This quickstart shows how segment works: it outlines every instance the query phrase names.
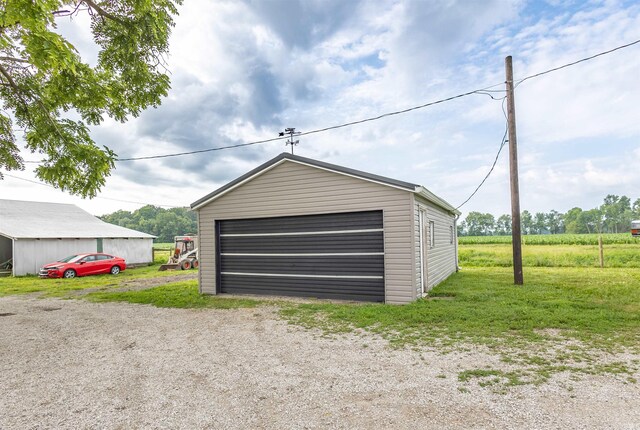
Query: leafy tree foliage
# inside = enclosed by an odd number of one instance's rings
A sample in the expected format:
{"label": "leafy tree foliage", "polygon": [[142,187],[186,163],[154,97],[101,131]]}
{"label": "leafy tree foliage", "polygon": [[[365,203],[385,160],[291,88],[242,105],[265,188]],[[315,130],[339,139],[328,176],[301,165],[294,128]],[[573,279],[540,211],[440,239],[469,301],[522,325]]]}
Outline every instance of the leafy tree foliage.
{"label": "leafy tree foliage", "polygon": [[512,219],[511,215],[503,214],[496,220],[495,229],[495,234],[500,235],[510,235],[512,231]]}
{"label": "leafy tree foliage", "polygon": [[156,242],[173,242],[176,235],[197,234],[196,213],[186,208],[179,208],[165,209],[151,205],[147,205],[132,212],[122,210],[100,217],[103,221],[140,231],[157,236]]}
{"label": "leafy tree foliage", "polygon": [[[170,85],[163,58],[168,51],[168,40],[180,0],[1,0],[0,5],[0,100],[4,106],[0,113],[0,168],[7,170],[24,170],[24,160],[20,155],[15,130],[22,130],[25,148],[41,156],[42,161],[36,169],[38,178],[56,187],[84,197],[94,197],[114,167],[116,153],[105,147],[99,148],[91,138],[89,126],[101,124],[105,115],[123,123],[129,116],[138,116],[143,109],[160,104],[161,97],[167,95]],[[56,19],[74,15],[87,12],[91,18],[91,30],[99,51],[97,63],[94,67],[83,61],[75,47],[56,31]]]}
{"label": "leafy tree foliage", "polygon": [[464,231],[466,231],[468,235],[475,236],[480,236],[491,235],[493,232],[495,221],[494,216],[488,213],[470,212],[461,225]]}
{"label": "leafy tree foliage", "polygon": [[[533,214],[526,210],[521,213],[521,222],[522,234],[553,234],[570,233],[574,234],[587,233],[610,233],[629,232],[631,220],[640,220],[640,198],[636,199],[633,204],[628,196],[607,195],[604,199],[603,204],[596,208],[585,210],[575,207],[563,214],[555,210],[545,213],[540,212]],[[458,235],[463,236],[511,235],[511,216],[506,214],[499,217],[495,220],[492,214],[477,212],[470,212],[464,221],[458,224]]]}

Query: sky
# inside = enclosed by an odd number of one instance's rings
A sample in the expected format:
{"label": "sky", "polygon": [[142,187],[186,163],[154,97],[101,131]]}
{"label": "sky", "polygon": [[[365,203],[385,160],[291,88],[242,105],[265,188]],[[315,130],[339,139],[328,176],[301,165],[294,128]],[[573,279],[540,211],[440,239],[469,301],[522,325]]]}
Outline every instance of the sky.
{"label": "sky", "polygon": [[[149,109],[124,124],[109,120],[91,130],[96,143],[113,149],[120,158],[159,155],[233,145],[277,137],[287,127],[306,132],[394,112],[486,87],[496,92],[473,95],[365,123],[300,137],[294,154],[423,185],[456,207],[468,198],[489,171],[505,134],[505,119],[502,108],[506,56],[512,55],[515,80],[602,52],[640,39],[640,3],[633,1],[513,1],[399,0],[395,1],[293,0],[188,0],[180,7],[167,60],[173,87],[159,108]],[[640,198],[640,43],[577,65],[522,82],[515,91],[521,209],[532,212],[565,211],[573,207],[594,208],[609,194]],[[132,211],[146,204],[174,207],[186,206],[284,151],[290,151],[283,140],[251,146],[155,160],[119,162],[96,199],[85,200],[36,183],[31,166],[0,181],[0,198],[75,204],[98,216],[121,209]],[[464,216],[470,211],[510,213],[508,152],[505,146],[490,177],[472,199],[460,208]],[[97,50],[91,38],[88,16],[58,18],[58,30],[71,40],[87,62],[95,61]],[[26,160],[37,160],[39,155],[23,152]]]}

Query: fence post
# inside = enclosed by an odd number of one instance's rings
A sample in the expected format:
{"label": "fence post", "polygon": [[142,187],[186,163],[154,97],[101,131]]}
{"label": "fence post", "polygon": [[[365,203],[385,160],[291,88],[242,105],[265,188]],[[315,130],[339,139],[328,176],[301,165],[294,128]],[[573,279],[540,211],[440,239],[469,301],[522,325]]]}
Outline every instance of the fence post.
{"label": "fence post", "polygon": [[603,242],[602,237],[600,234],[598,238],[599,254],[600,268],[604,268],[604,261],[603,246]]}

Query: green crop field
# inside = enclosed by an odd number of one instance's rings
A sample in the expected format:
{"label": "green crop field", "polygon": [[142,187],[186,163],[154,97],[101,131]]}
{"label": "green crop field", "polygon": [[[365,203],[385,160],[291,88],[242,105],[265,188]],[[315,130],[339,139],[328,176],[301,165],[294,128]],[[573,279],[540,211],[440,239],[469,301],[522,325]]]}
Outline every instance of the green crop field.
{"label": "green crop field", "polygon": [[[526,235],[522,236],[522,240],[523,244],[536,245],[598,245],[598,234],[555,234],[553,235]],[[511,244],[511,236],[461,236],[459,239],[459,245],[501,244]],[[614,234],[602,234],[602,238],[605,245],[610,244],[633,244],[640,245],[640,238],[633,238],[630,233],[616,233]]]}
{"label": "green crop field", "polygon": [[[523,265],[533,267],[599,267],[599,251],[597,245],[523,245]],[[464,267],[507,267],[512,265],[512,244],[476,244],[474,245],[459,245],[459,264]],[[604,267],[617,268],[640,268],[640,244],[623,244],[621,245],[603,245]]]}

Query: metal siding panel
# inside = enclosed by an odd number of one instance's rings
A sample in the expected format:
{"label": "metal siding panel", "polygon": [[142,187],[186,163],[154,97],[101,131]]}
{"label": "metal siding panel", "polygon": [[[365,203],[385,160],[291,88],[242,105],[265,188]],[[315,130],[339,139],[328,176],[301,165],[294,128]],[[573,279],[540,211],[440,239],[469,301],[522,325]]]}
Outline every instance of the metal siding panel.
{"label": "metal siding panel", "polygon": [[[383,210],[385,251],[385,294],[387,303],[406,303],[411,301],[413,296],[411,280],[412,263],[411,240],[412,193],[298,164],[285,162],[198,210],[200,221],[201,288],[204,293],[215,293],[215,255],[213,231],[213,224],[216,219],[235,219],[361,211]],[[398,273],[406,275],[399,278]]]}
{"label": "metal siding panel", "polygon": [[324,275],[365,276],[383,276],[384,255],[369,256],[314,256],[306,257],[302,256],[290,257],[255,256],[234,256],[222,255],[220,258],[221,272],[237,272],[291,274]]}
{"label": "metal siding panel", "polygon": [[147,264],[152,262],[152,256],[153,240],[145,238],[117,239],[105,239],[103,241],[103,245],[104,253],[111,254],[124,258],[128,264]]}
{"label": "metal siding panel", "polygon": [[225,286],[225,292],[236,294],[250,294],[307,297],[319,297],[327,299],[335,299],[380,302],[384,301],[384,280],[332,279],[321,279],[287,278],[228,275],[222,274],[222,282]]}
{"label": "metal siding panel", "polygon": [[383,232],[371,232],[369,233],[353,233],[336,235],[284,236],[240,237],[220,237],[222,247],[226,253],[245,253],[249,252],[258,253],[317,253],[340,252],[383,252]]}
{"label": "metal siding panel", "polygon": [[450,232],[449,227],[454,225],[454,215],[436,206],[432,203],[420,197],[416,197],[417,202],[427,209],[427,217],[429,221],[434,221],[435,225],[435,247],[426,250],[427,258],[427,277],[429,290],[434,287],[456,271],[456,258],[455,235],[454,238],[454,244],[450,244]]}
{"label": "metal siding panel", "polygon": [[241,219],[226,220],[221,226],[221,235],[239,233],[246,234],[255,233],[260,234],[273,233],[312,232],[347,230],[380,229],[383,227],[382,211],[370,211],[368,212],[358,212],[357,217],[350,213],[344,213],[317,215],[308,215],[292,217],[279,217],[256,219]]}

